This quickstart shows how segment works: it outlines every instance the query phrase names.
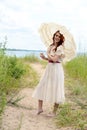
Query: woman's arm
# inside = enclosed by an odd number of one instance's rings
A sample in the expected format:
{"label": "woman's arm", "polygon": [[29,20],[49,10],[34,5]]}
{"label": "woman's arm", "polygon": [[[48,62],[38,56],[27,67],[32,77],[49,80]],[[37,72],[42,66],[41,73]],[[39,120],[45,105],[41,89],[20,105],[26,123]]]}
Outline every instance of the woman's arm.
{"label": "woman's arm", "polygon": [[48,55],[49,59],[53,61],[54,62],[58,61],[58,60],[60,56],[56,55],[56,54],[53,56],[52,57],[49,53]]}
{"label": "woman's arm", "polygon": [[48,59],[49,58],[45,57],[43,53],[40,53],[40,57],[43,59],[48,61]]}
{"label": "woman's arm", "polygon": [[58,55],[56,54],[53,56],[52,57],[49,53],[48,56],[50,59],[51,60],[54,62],[59,61],[57,60],[65,57],[65,56],[64,54]]}
{"label": "woman's arm", "polygon": [[58,61],[58,59],[62,58],[60,57],[64,58],[66,56],[62,54],[60,55],[56,55],[56,54],[53,56],[49,54],[48,53],[48,58],[43,55],[45,54],[41,53],[40,52],[40,57],[45,60],[49,61],[50,60],[54,62]]}
{"label": "woman's arm", "polygon": [[48,53],[48,57],[45,57],[43,53],[40,53],[40,57],[45,60],[50,61],[48,60],[53,60],[49,57],[50,53],[49,55]]}

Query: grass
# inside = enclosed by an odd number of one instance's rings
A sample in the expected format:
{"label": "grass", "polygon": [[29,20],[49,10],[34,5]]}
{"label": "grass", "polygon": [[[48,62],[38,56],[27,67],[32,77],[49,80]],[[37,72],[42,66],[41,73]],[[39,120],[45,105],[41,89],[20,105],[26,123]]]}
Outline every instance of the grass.
{"label": "grass", "polygon": [[43,68],[44,70],[47,64],[47,61],[43,60],[41,60],[39,61]]}
{"label": "grass", "polygon": [[81,109],[73,109],[73,106],[70,104],[64,104],[63,106],[62,104],[62,108],[61,106],[58,111],[58,115],[55,120],[56,120],[56,123],[58,127],[70,127],[74,129],[83,130],[84,130],[86,125],[87,125],[86,110],[84,111]]}
{"label": "grass", "polygon": [[66,103],[61,106],[60,107],[58,111],[58,114],[56,118],[55,119],[56,125],[59,127],[70,127],[71,130],[87,130],[87,65],[86,67],[87,61],[87,56],[85,55],[81,56],[77,56],[76,58],[64,65],[65,75],[65,79],[66,99],[67,105]]}
{"label": "grass", "polygon": [[80,55],[82,56],[77,56],[76,58],[69,62],[65,65],[65,69],[70,77],[71,77],[76,80],[76,79],[83,83],[84,84],[86,84],[87,82],[87,56],[85,55]]}
{"label": "grass", "polygon": [[[66,103],[60,106],[57,113],[59,113],[58,114],[55,119],[55,124],[56,122],[57,127],[70,127],[70,130],[87,130],[87,56],[85,55],[80,55],[82,56],[77,56],[76,58],[64,65],[65,77],[65,85]],[[45,68],[47,64],[47,61],[44,61],[37,58],[37,57],[33,55],[31,56],[25,56],[24,58],[12,59],[3,59],[3,61],[7,61],[8,64],[7,65],[6,62],[2,62],[1,61],[0,59],[0,81],[3,81],[3,85],[4,87],[7,86],[5,90],[4,88],[4,92],[1,86],[0,90],[0,113],[2,113],[7,102],[6,95],[12,94],[10,92],[17,92],[15,91],[14,90],[19,90],[25,87],[30,87],[32,88],[37,85],[39,81],[39,77],[36,71],[32,68],[31,63],[39,63]],[[24,70],[24,74],[20,76],[21,71],[20,69],[25,69]],[[17,101],[21,100],[21,97],[18,97],[13,103],[17,102]],[[2,70],[6,70],[4,72],[4,75],[1,74],[3,74]],[[14,87],[13,91],[11,90],[12,88],[13,85]],[[6,71],[10,76],[6,75]],[[18,74],[19,78],[17,80],[17,74]],[[21,123],[20,124],[18,129],[20,129]],[[23,68],[20,66],[23,64]],[[9,68],[9,72],[8,70],[7,72],[7,68]],[[17,70],[18,73],[15,73],[16,71]],[[6,66],[9,65],[10,67]],[[3,68],[4,66],[5,68],[5,69]],[[18,68],[20,68],[19,71]],[[4,63],[6,64],[2,64]],[[19,64],[21,63],[21,65]],[[13,68],[15,69],[12,69]],[[6,80],[3,80],[4,79]]]}
{"label": "grass", "polygon": [[23,115],[24,117],[23,112],[21,115],[20,122],[17,129],[15,130],[21,130],[22,123],[23,119]]}
{"label": "grass", "polygon": [[[87,75],[87,71],[86,65],[87,59],[86,55],[82,55],[84,56],[79,56],[74,59],[66,64],[64,65],[65,77],[65,81],[66,97],[67,104],[61,105],[58,111],[58,115],[56,116],[55,120],[57,127],[70,127],[71,130],[86,130],[87,128]],[[26,57],[28,58],[23,60],[28,63],[33,63],[38,62],[45,68],[47,64],[46,60],[45,62],[42,60],[38,60],[35,56],[33,60],[30,60],[34,57]],[[37,80],[38,80],[36,84],[38,83],[39,79],[38,77]],[[32,71],[30,73],[34,74],[32,72]],[[33,84],[29,85],[32,86],[32,85]],[[26,79],[27,75],[25,78]],[[34,78],[33,76],[32,79]]]}
{"label": "grass", "polygon": [[[0,116],[3,112],[5,107],[8,102],[9,97],[12,98],[13,94],[19,92],[19,90],[25,87],[32,87],[36,86],[37,82],[38,84],[39,78],[37,72],[31,67],[30,62],[32,61],[26,62],[24,57],[24,59],[22,59],[14,57],[8,57],[4,54],[2,55],[0,55]],[[33,58],[29,58],[31,59],[35,62],[35,57],[31,57]],[[37,62],[38,60],[38,59],[36,60]]]}
{"label": "grass", "polygon": [[37,73],[32,67],[30,63],[31,62],[26,62],[25,60],[24,64],[26,71],[25,76],[24,74],[21,78],[21,84],[22,88],[25,87],[27,87],[32,88],[36,86],[39,81],[39,77]]}
{"label": "grass", "polygon": [[21,60],[25,62],[32,63],[39,62],[41,60],[39,58],[34,55],[27,55],[22,58],[20,58]]}
{"label": "grass", "polygon": [[24,72],[23,64],[19,62],[17,58],[15,57],[8,57],[4,54],[0,55],[0,115],[2,114],[7,103],[7,99],[10,94],[11,96],[11,93],[13,93],[19,89],[20,87],[19,88],[20,84],[20,80],[21,76],[25,73]]}

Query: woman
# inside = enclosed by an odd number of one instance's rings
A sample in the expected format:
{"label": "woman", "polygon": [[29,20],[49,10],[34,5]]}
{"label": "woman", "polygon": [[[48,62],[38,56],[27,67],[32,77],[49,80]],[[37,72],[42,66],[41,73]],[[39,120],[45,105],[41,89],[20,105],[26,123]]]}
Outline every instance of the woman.
{"label": "woman", "polygon": [[48,57],[45,57],[43,53],[40,54],[40,57],[43,59],[48,61],[48,64],[44,73],[40,81],[33,94],[33,98],[34,97],[38,99],[38,110],[37,114],[39,114],[43,112],[43,101],[47,101],[53,103],[54,103],[54,108],[53,113],[55,114],[58,107],[60,103],[63,103],[65,99],[64,90],[64,73],[63,68],[61,63],[64,57],[65,57],[63,49],[63,43],[65,39],[63,35],[59,32],[61,31],[58,31],[54,33],[53,38],[53,43],[48,47],[47,54]]}

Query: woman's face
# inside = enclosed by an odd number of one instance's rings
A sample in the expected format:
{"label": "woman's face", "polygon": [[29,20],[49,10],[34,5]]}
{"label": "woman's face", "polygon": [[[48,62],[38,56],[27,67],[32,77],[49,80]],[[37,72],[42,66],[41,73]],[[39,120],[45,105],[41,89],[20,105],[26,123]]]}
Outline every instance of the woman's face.
{"label": "woman's face", "polygon": [[54,37],[54,42],[59,42],[60,40],[60,34],[61,33],[57,32]]}

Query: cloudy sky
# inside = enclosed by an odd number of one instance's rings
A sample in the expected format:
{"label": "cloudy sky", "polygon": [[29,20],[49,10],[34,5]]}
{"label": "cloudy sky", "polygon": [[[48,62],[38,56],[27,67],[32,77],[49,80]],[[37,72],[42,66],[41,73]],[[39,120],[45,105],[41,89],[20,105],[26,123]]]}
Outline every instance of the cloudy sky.
{"label": "cloudy sky", "polygon": [[38,29],[42,22],[53,22],[66,26],[70,31],[73,35],[76,43],[77,49],[77,51],[87,51],[87,0],[0,0],[0,41],[3,41],[4,37],[7,36],[8,42],[6,46],[9,48],[36,50],[46,50],[46,48],[44,44],[42,42],[38,33]]}

